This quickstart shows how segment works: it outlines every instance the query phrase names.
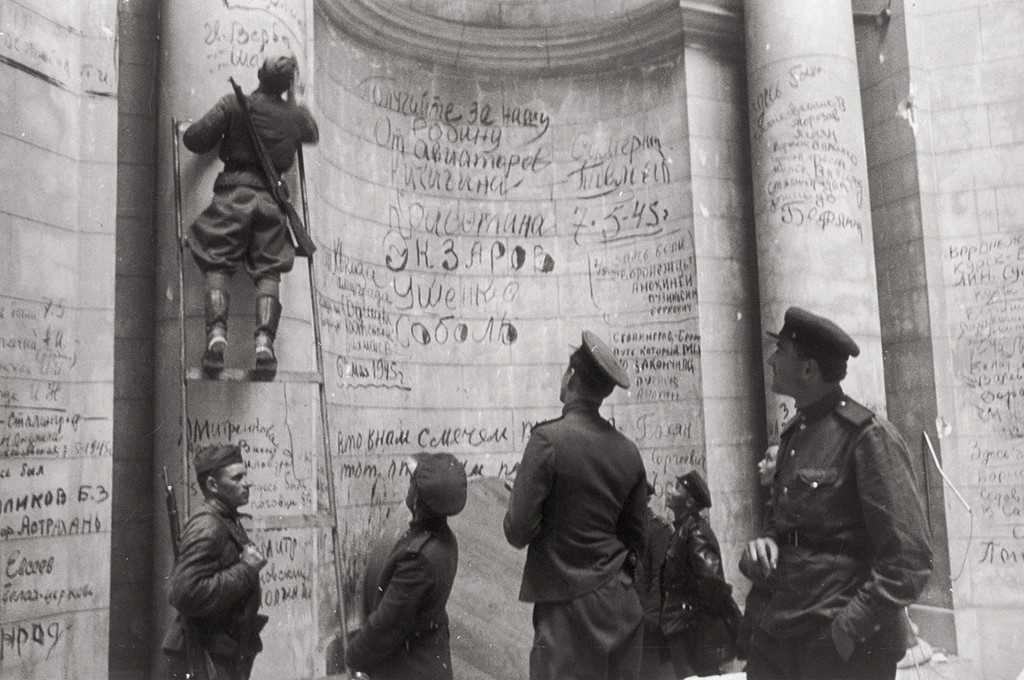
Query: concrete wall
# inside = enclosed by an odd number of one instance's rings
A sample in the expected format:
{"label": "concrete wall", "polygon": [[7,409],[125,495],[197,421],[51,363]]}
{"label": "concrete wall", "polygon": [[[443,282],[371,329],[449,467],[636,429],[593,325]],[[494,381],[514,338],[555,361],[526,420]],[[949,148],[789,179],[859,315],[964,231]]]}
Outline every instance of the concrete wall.
{"label": "concrete wall", "polygon": [[750,582],[737,571],[740,552],[760,525],[762,510],[755,467],[765,448],[765,405],[758,396],[764,385],[756,249],[753,234],[750,165],[748,145],[745,70],[740,42],[712,47],[705,44],[690,47],[686,54],[688,102],[698,282],[700,293],[704,407],[708,478],[714,500],[710,518],[722,547],[727,580],[734,586],[736,599],[741,605]]}
{"label": "concrete wall", "polygon": [[[665,483],[692,467],[705,467],[697,297],[685,64],[680,47],[635,66],[636,42],[609,45],[585,40],[604,34],[624,36],[627,28],[601,13],[593,22],[572,27],[571,37],[546,47],[581,61],[577,68],[553,73],[561,54],[514,75],[501,72],[501,57],[513,68],[536,44],[515,31],[480,35],[467,28],[459,52],[493,59],[496,71],[470,64],[453,69],[442,54],[404,60],[382,44],[346,34],[346,23],[325,21],[317,29],[318,104],[323,132],[316,199],[331,242],[317,286],[324,322],[332,426],[331,451],[337,462],[347,597],[354,597],[370,545],[394,512],[401,515],[409,471],[404,460],[418,451],[446,450],[465,460],[471,477],[504,477],[515,471],[534,423],[559,416],[558,383],[582,329],[592,329],[613,343],[633,374],[634,388],[611,397],[604,413],[638,443],[659,496]],[[592,63],[572,39],[594,48]],[[417,27],[455,35],[450,25]],[[509,45],[503,53],[487,44],[488,37]],[[415,46],[418,34],[394,37]],[[622,68],[612,55],[624,45]],[[486,530],[501,542],[497,524]]]}
{"label": "concrete wall", "polygon": [[[921,437],[926,430],[935,446],[939,445],[935,424],[936,398],[931,318],[929,314],[922,211],[917,160],[920,127],[916,117],[906,37],[907,19],[901,5],[896,5],[891,23],[885,24],[866,16],[856,22],[873,219],[888,417],[901,430],[910,448],[923,495],[928,498],[928,515],[935,558],[935,569],[920,603],[949,610],[952,605],[942,480]],[[944,649],[955,649],[951,618],[944,632],[932,629],[926,635],[930,643]],[[874,3],[860,2],[854,8],[868,14],[878,10]]]}
{"label": "concrete wall", "polygon": [[98,1],[63,4],[24,0],[0,2],[0,84],[5,94],[0,105],[0,181],[3,199],[0,208],[0,400],[0,556],[4,601],[0,611],[0,678],[104,677],[107,673],[110,606],[112,421],[114,390],[114,279],[117,135],[116,9],[112,3]]}
{"label": "concrete wall", "polygon": [[905,5],[913,115],[917,126],[918,160],[929,311],[933,332],[934,369],[942,453],[946,470],[972,510],[968,512],[948,488],[945,494],[957,638],[960,654],[982,662],[982,678],[1012,678],[1021,670],[1020,656],[1008,652],[1024,643],[1024,500],[1024,447],[1020,446],[1024,383],[1021,310],[1024,290],[1019,273],[1024,230],[1024,213],[1020,210],[1024,173],[1020,160],[1024,151],[1024,85],[1019,66],[1024,47],[1018,39],[1024,27],[1024,2],[937,1]]}

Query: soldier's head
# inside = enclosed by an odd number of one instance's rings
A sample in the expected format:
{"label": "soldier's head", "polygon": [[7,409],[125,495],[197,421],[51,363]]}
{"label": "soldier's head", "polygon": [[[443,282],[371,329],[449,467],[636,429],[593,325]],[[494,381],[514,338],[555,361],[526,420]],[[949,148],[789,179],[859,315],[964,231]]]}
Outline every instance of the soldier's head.
{"label": "soldier's head", "polygon": [[249,500],[249,491],[252,485],[247,476],[246,468],[239,446],[235,444],[212,444],[202,448],[195,454],[194,467],[197,480],[204,497],[218,499],[232,510],[247,504]]}
{"label": "soldier's head", "polygon": [[675,515],[677,519],[683,516],[698,513],[704,509],[710,508],[712,504],[709,489],[702,475],[696,469],[691,471],[677,478],[675,484],[667,486],[665,495],[666,505]]}
{"label": "soldier's head", "polygon": [[417,456],[419,460],[411,477],[406,502],[415,519],[421,519],[429,517],[445,517],[458,514],[464,508],[467,498],[467,477],[464,467],[451,453],[436,453]]}
{"label": "soldier's head", "polygon": [[773,445],[768,447],[761,461],[759,461],[757,466],[758,472],[759,482],[762,487],[768,487],[772,485],[777,467],[777,460],[779,445]]}
{"label": "soldier's head", "polygon": [[600,401],[609,396],[617,385],[627,390],[630,385],[629,375],[607,344],[591,331],[585,330],[582,334],[582,343],[570,356],[568,367],[563,375],[560,394],[560,400],[564,403],[576,399]]}
{"label": "soldier's head", "polygon": [[830,320],[797,307],[790,307],[787,311],[782,329],[777,333],[767,333],[776,340],[776,347],[768,362],[773,371],[772,390],[776,393],[794,397],[800,406],[801,398],[818,393],[839,383],[846,375],[848,358],[860,355],[859,346],[843,329]]}
{"label": "soldier's head", "polygon": [[288,90],[292,83],[298,70],[298,63],[295,56],[269,56],[259,69],[258,74],[261,90],[270,94],[279,95]]}

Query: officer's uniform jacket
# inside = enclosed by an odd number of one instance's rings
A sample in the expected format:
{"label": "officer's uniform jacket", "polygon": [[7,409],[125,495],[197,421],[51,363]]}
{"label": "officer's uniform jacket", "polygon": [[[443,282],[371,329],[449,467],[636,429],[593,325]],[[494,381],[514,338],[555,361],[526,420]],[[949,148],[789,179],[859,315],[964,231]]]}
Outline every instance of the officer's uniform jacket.
{"label": "officer's uniform jacket", "polygon": [[739,611],[731,597],[732,588],[725,580],[719,543],[707,520],[699,515],[690,515],[675,523],[662,572],[663,601],[660,622],[662,633],[667,636],[683,633],[699,634],[704,645],[732,645],[739,622]]}
{"label": "officer's uniform jacket", "polygon": [[852,640],[863,641],[882,628],[896,625],[900,610],[918,597],[930,574],[932,557],[923,506],[906,444],[890,423],[846,396],[838,389],[801,411],[783,429],[765,536],[775,539],[780,548],[779,562],[769,584],[774,592],[761,626],[766,632],[780,639],[806,634],[833,620]]}
{"label": "officer's uniform jacket", "polygon": [[644,465],[636,446],[598,413],[598,402],[577,401],[565,404],[561,418],[534,426],[518,471],[504,522],[505,537],[514,548],[529,547],[518,599],[529,602],[570,601],[599,588],[620,572],[630,553],[639,558],[645,546],[647,494]]}
{"label": "officer's uniform jacket", "polygon": [[237,513],[211,497],[186,523],[180,539],[179,558],[171,579],[168,601],[180,614],[165,639],[164,650],[173,657],[181,658],[186,654],[184,637],[185,629],[191,630],[197,642],[218,662],[247,669],[262,646],[259,634],[268,617],[258,614],[261,594],[258,570],[244,564],[240,558],[243,549],[250,541]]}
{"label": "officer's uniform jacket", "polygon": [[446,607],[458,567],[458,547],[456,538],[444,517],[432,517],[425,520],[412,522],[408,531],[399,539],[387,560],[377,583],[379,601],[347,648],[346,657],[348,665],[353,671],[362,671],[375,680],[451,680],[453,676],[449,643],[449,628]]}

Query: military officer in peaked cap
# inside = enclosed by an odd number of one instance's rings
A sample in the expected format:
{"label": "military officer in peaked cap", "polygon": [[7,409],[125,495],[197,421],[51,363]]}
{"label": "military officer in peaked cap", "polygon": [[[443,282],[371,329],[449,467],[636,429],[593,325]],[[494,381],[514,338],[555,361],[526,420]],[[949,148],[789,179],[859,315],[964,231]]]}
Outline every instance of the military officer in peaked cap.
{"label": "military officer in peaked cap", "polygon": [[633,582],[633,568],[645,545],[647,488],[644,466],[636,445],[598,414],[602,402],[616,387],[629,388],[630,377],[606,344],[591,331],[583,331],[581,346],[572,353],[561,381],[562,417],[533,427],[512,491],[504,523],[505,538],[516,548],[528,547],[519,600],[534,603],[534,640],[530,656],[530,680],[562,679],[638,678],[642,652],[643,610]]}
{"label": "military officer in peaked cap", "polygon": [[422,456],[411,477],[406,503],[413,516],[408,531],[399,539],[387,559],[375,584],[379,598],[361,629],[353,636],[346,650],[347,665],[352,671],[366,673],[374,680],[452,680],[453,674],[449,642],[449,626],[446,606],[458,568],[458,543],[446,520],[464,509],[467,497],[467,477],[463,465],[451,454],[439,453]]}
{"label": "military officer in peaked cap", "polygon": [[239,445],[230,443],[208,445],[198,451],[194,460],[194,470],[205,502],[185,525],[180,539],[179,558],[171,578],[169,600],[179,614],[165,640],[163,648],[168,658],[168,677],[228,680],[245,680],[249,677],[255,657],[262,649],[260,633],[268,618],[258,612],[261,603],[259,573],[268,560],[251,542],[241,522],[238,508],[248,503],[251,486]]}
{"label": "military officer in peaked cap", "polygon": [[905,652],[900,620],[905,606],[917,599],[930,574],[932,556],[922,500],[906,444],[889,422],[844,394],[841,386],[848,360],[861,352],[855,341],[833,321],[794,306],[786,312],[783,326],[770,359],[773,392],[795,398],[796,416],[783,427],[770,508],[762,534],[749,543],[741,559],[740,569],[750,577],[766,577],[773,594],[758,628],[753,632],[747,668],[749,680],[807,680],[895,678],[896,664]]}

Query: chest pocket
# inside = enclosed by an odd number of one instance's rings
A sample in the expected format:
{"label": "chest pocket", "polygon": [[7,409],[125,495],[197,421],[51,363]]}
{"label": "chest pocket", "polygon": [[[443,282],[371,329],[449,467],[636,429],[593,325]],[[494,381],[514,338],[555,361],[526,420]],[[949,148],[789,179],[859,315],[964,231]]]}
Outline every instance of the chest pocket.
{"label": "chest pocket", "polygon": [[797,471],[797,477],[805,484],[812,489],[817,489],[821,487],[826,487],[830,488],[834,486],[838,478],[838,470],[831,468],[824,469],[808,468],[804,468]]}

